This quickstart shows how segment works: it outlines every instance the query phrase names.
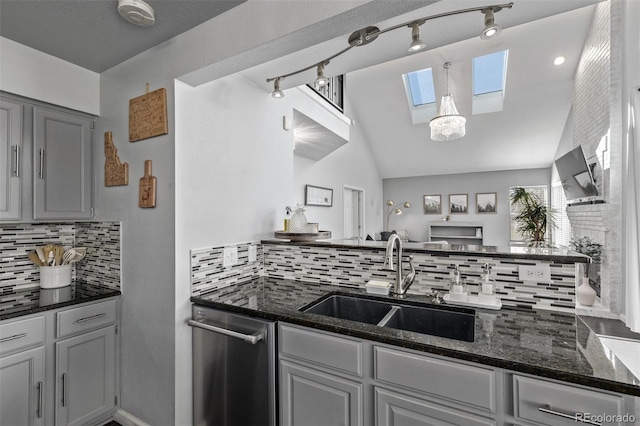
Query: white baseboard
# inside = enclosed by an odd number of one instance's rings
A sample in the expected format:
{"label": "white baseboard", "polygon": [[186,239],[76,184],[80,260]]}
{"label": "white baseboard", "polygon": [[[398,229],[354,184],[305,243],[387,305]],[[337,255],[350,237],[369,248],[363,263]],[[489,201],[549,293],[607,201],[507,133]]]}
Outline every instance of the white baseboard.
{"label": "white baseboard", "polygon": [[129,413],[119,408],[113,416],[114,420],[119,423],[123,426],[150,426],[145,422]]}

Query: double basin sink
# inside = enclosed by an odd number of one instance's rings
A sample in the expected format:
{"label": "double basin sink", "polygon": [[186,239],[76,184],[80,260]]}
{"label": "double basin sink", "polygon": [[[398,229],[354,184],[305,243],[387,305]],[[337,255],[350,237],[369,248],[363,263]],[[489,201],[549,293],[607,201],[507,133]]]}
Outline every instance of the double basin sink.
{"label": "double basin sink", "polygon": [[384,300],[361,296],[331,293],[301,308],[300,311],[304,312],[375,325],[382,327],[390,328],[470,342],[474,342],[475,318],[475,312],[470,309],[451,308],[440,305],[418,305],[411,302],[396,300]]}

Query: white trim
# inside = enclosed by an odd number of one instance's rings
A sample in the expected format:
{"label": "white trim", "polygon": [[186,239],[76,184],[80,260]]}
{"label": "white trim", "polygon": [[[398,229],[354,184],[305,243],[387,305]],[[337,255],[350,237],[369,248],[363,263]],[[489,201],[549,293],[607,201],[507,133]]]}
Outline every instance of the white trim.
{"label": "white trim", "polygon": [[343,122],[351,127],[355,122],[339,111],[335,108],[330,106],[326,101],[322,100],[318,94],[310,88],[305,85],[297,86],[296,89],[297,89],[330,113]]}
{"label": "white trim", "polygon": [[129,413],[121,409],[117,409],[112,419],[119,423],[123,426],[150,426],[149,424],[136,417]]}
{"label": "white trim", "polygon": [[[365,190],[366,189],[349,185],[343,184],[343,201],[344,199],[345,188],[347,190],[355,191],[359,193],[358,210],[360,230],[359,229],[358,235],[363,241],[366,237],[365,222],[366,215],[365,217]],[[343,206],[343,238],[344,236],[344,231],[345,227],[344,220],[344,203]]]}

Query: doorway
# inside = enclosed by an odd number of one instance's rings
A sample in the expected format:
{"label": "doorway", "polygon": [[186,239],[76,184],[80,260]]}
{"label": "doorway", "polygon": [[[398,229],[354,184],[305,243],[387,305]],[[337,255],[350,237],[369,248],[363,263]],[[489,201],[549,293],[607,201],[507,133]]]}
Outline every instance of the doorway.
{"label": "doorway", "polygon": [[357,239],[364,240],[365,236],[364,217],[364,189],[345,185],[343,185],[343,207],[344,239],[349,239],[353,240]]}

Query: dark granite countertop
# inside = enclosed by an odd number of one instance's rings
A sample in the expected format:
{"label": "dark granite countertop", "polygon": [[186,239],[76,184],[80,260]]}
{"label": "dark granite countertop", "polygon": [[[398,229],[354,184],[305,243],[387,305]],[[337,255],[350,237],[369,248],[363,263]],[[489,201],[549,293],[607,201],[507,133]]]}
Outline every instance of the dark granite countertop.
{"label": "dark granite countertop", "polygon": [[[367,295],[364,290],[324,284],[300,282],[265,277],[213,291],[190,299],[194,303],[262,318],[286,322],[426,352],[587,386],[633,395],[640,396],[640,378],[636,377],[612,354],[606,353],[597,336],[576,315],[551,311],[517,310],[504,308],[499,311],[476,309],[475,342],[467,342],[432,336],[301,312],[298,309],[331,292],[354,293],[370,297],[382,297]],[[411,303],[431,303],[427,296],[409,295],[405,300]]]}
{"label": "dark granite countertop", "polygon": [[75,282],[68,286],[55,289],[42,289],[39,287],[20,290],[2,291],[0,294],[0,320],[3,320],[73,305],[120,295],[121,291],[107,287],[83,282]]}
{"label": "dark granite countertop", "polygon": [[[541,248],[521,246],[513,246],[507,247],[435,243],[423,242],[403,242],[403,251],[410,252],[431,254],[441,256],[445,256],[450,254],[486,257],[551,261],[558,263],[589,263],[590,257],[566,249],[552,248]],[[279,244],[339,248],[350,248],[370,250],[386,250],[386,241],[356,240],[341,240],[335,239],[304,242],[281,239],[266,239],[260,243],[275,245]]]}

